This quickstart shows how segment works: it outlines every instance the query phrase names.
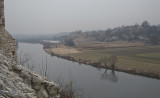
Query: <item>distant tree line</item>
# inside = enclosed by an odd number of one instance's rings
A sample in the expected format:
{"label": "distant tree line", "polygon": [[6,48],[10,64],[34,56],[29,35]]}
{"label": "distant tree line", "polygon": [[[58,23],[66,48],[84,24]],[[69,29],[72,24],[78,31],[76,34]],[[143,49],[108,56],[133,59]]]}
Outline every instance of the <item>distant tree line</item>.
{"label": "distant tree line", "polygon": [[77,38],[91,39],[95,41],[104,42],[110,42],[122,40],[123,41],[142,41],[146,43],[153,44],[160,44],[160,25],[150,25],[150,23],[146,21],[144,21],[141,25],[137,24],[130,26],[123,26],[111,29],[110,28],[106,30],[91,31],[83,32],[80,31],[72,32],[67,36],[63,36],[63,41],[64,41],[66,45],[73,46],[74,44],[74,40]]}
{"label": "distant tree line", "polygon": [[22,35],[24,34],[18,35],[14,35],[17,41],[24,42],[38,43],[39,42],[42,40],[58,40],[62,41],[65,45],[71,46],[75,46],[76,45],[75,40],[80,39],[82,39],[88,41],[88,40],[91,41],[108,42],[118,41],[122,40],[120,41],[143,41],[143,42],[156,45],[156,44],[160,44],[160,25],[149,25],[151,24],[147,21],[145,21],[141,24],[137,24],[129,26],[125,26],[117,27],[112,29],[110,28],[106,30],[89,31],[83,32],[81,30],[73,32],[68,32],[60,33],[56,35],[55,34],[43,35]]}

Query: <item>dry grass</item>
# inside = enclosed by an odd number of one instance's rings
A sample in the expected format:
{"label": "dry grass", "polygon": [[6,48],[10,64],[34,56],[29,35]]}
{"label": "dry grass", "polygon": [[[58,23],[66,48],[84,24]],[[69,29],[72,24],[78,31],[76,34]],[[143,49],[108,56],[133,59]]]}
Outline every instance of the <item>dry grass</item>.
{"label": "dry grass", "polygon": [[73,54],[68,54],[68,55],[73,57],[77,59],[80,59],[86,61],[95,62],[99,61],[99,59],[105,56],[115,55],[118,56],[118,61],[115,66],[124,69],[135,69],[145,71],[160,73],[160,46],[146,46],[144,47],[137,47],[123,48],[119,48],[105,49],[82,51],[81,53]]}
{"label": "dry grass", "polygon": [[86,41],[88,42],[81,42],[81,44],[77,44],[78,49],[79,48],[86,49],[102,49],[111,48],[115,48],[130,47],[135,47],[144,46],[146,45],[142,42],[136,42],[138,41],[132,42],[121,41],[109,42],[96,42],[90,41],[92,42]]}
{"label": "dry grass", "polygon": [[[116,67],[118,67],[120,69],[133,69],[138,70],[144,72],[152,72],[160,74],[160,46],[147,46],[142,43],[136,42],[129,43],[127,42],[123,42],[105,43],[97,43],[95,42],[91,44],[85,43],[85,44],[81,46],[76,46],[78,47],[74,48],[63,46],[59,46],[61,47],[51,49],[52,52],[54,53],[72,57],[78,61],[80,60],[83,61],[92,63],[93,62],[99,62],[100,58],[104,57],[105,56],[109,56],[114,55],[118,57],[118,62],[117,60]],[[78,50],[81,49],[81,51]]]}
{"label": "dry grass", "polygon": [[80,51],[75,48],[68,47],[64,46],[60,46],[56,48],[52,48],[51,51],[56,54],[69,54],[80,53]]}

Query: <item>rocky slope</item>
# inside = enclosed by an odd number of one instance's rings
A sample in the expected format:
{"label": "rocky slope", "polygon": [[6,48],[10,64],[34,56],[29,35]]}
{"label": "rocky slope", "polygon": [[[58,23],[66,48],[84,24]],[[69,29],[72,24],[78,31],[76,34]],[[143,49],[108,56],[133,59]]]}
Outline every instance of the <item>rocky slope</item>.
{"label": "rocky slope", "polygon": [[24,67],[20,66],[22,65],[17,65],[17,60],[16,45],[16,41],[12,37],[4,28],[0,28],[0,98],[58,98],[60,97],[59,93],[59,89],[60,89],[58,85],[52,82],[47,81],[46,79],[38,75]]}

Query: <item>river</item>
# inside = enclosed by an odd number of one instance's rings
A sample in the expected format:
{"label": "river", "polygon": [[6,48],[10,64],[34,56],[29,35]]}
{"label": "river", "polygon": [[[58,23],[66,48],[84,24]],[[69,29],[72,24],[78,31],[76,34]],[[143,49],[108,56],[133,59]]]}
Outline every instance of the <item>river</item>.
{"label": "river", "polygon": [[61,80],[65,84],[69,83],[69,80],[72,80],[75,87],[77,89],[81,92],[84,97],[82,98],[160,98],[160,80],[135,75],[129,74],[122,72],[116,72],[118,71],[113,72],[110,70],[105,71],[105,69],[100,69],[87,65],[83,64],[79,64],[79,63],[66,60],[56,57],[46,53],[43,49],[43,46],[39,44],[22,43],[18,43],[18,52],[19,60],[21,57],[21,61],[23,58],[25,53],[26,54],[32,56],[32,60],[30,62],[30,67],[33,66],[32,69],[37,73],[44,76],[46,71],[47,78],[48,80],[53,81]]}

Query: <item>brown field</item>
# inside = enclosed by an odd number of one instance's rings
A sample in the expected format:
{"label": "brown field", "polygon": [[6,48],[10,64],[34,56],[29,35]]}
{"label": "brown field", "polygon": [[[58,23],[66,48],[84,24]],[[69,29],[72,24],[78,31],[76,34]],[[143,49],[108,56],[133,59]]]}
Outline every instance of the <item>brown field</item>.
{"label": "brown field", "polygon": [[80,44],[80,43],[76,45],[77,48],[88,49],[100,49],[113,48],[128,47],[137,47],[146,45],[142,42],[136,42],[138,41],[132,42],[121,41],[118,41],[114,42],[84,42]]}
{"label": "brown field", "polygon": [[[110,43],[106,44],[103,48],[99,47],[102,44],[105,45],[102,43],[100,44],[95,44],[94,45],[95,48],[76,47],[74,48],[63,47],[56,49],[55,48],[51,49],[53,53],[57,54],[61,54],[62,56],[66,56],[71,57],[75,59],[75,61],[89,62],[89,64],[91,64],[95,62],[99,62],[99,59],[104,57],[105,56],[109,56],[113,55],[118,57],[118,62],[117,60],[116,67],[117,69],[128,70],[133,70],[138,72],[153,73],[160,76],[160,47],[159,45],[155,46],[147,45],[149,46],[139,43],[132,44],[130,43],[126,44],[125,42],[121,43]],[[91,44],[89,45],[93,45],[93,44]],[[104,66],[102,65],[101,65],[99,66]],[[108,46],[110,47],[107,47]],[[82,51],[79,51],[80,50]]]}
{"label": "brown field", "polygon": [[64,55],[65,54],[67,54],[80,53],[80,51],[75,48],[64,46],[60,46],[56,48],[53,48],[50,50],[54,53],[63,55],[62,54]]}

